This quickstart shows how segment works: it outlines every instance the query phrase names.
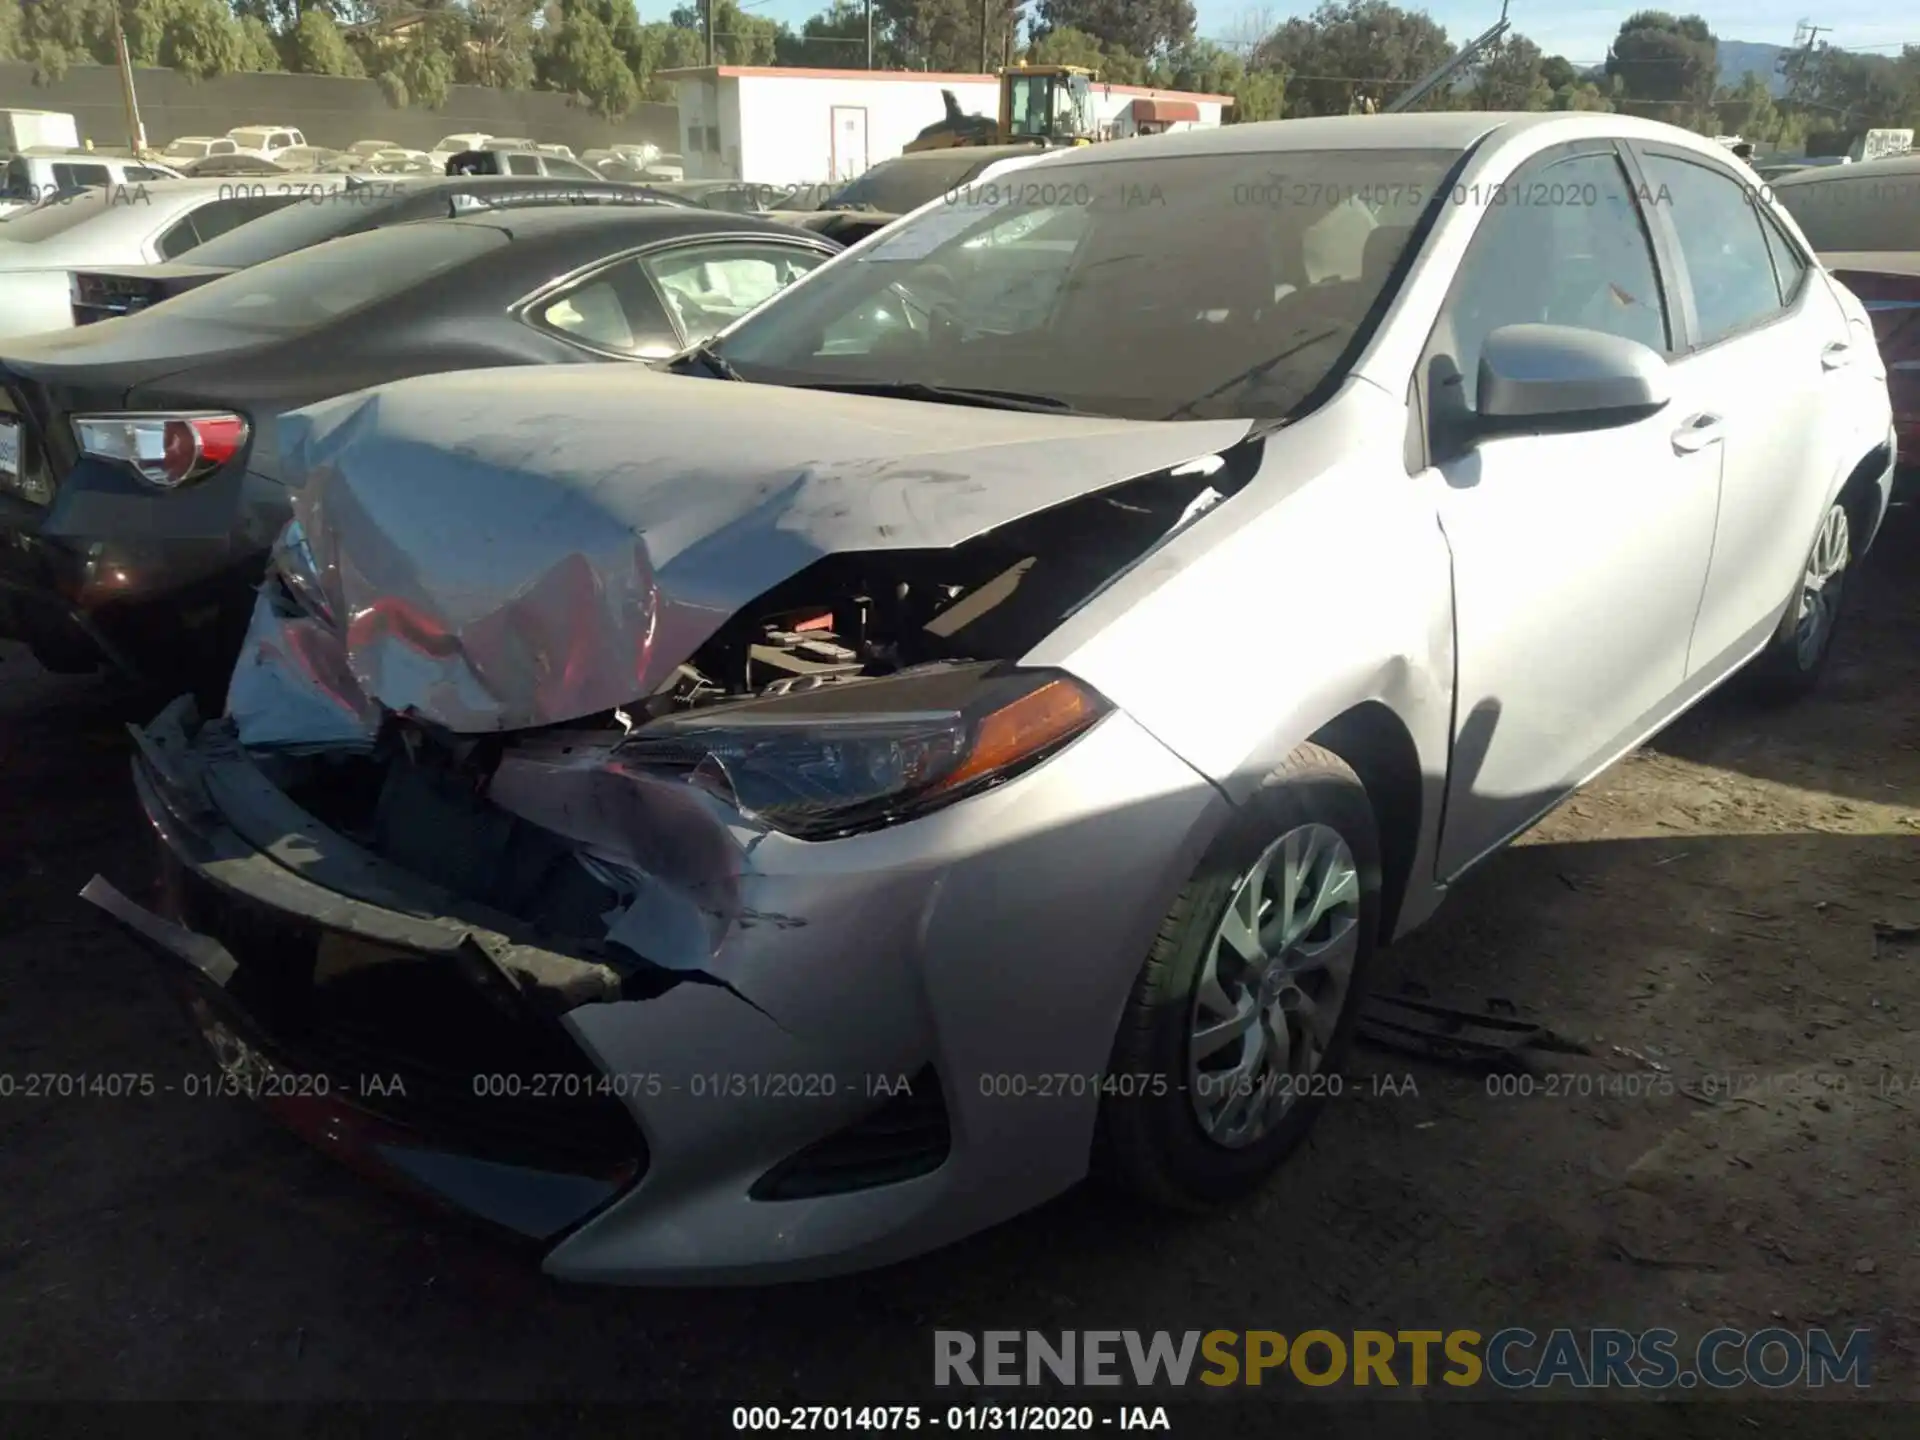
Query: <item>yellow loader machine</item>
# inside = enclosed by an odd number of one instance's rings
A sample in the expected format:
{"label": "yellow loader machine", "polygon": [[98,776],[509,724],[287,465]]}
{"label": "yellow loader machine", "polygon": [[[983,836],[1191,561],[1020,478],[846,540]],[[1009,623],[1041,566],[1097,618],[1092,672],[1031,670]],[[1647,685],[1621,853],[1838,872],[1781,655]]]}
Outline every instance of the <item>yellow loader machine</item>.
{"label": "yellow loader machine", "polygon": [[907,153],[967,146],[1031,143],[1044,146],[1088,145],[1100,137],[1090,92],[1096,72],[1086,68],[1063,65],[1025,65],[1000,70],[998,118],[963,113],[952,90],[943,91],[947,115],[924,129],[904,148]]}

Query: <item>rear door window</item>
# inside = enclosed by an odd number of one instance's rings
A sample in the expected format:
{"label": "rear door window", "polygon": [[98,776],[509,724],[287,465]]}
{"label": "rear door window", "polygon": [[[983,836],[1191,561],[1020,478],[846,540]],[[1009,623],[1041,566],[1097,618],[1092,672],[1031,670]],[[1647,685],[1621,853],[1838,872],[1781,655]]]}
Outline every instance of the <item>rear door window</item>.
{"label": "rear door window", "polygon": [[111,173],[106,166],[97,164],[84,164],[56,163],[51,167],[56,188],[63,191],[108,185],[112,183]]}
{"label": "rear door window", "polygon": [[296,200],[309,198],[290,195],[253,196],[218,199],[194,211],[191,218],[200,244],[204,244],[241,226],[279,210]]}
{"label": "rear door window", "polygon": [[702,342],[763,303],[829,258],[826,254],[797,246],[744,241],[717,241],[679,246],[640,257],[643,268],[662,294],[687,344]]}
{"label": "rear door window", "polygon": [[7,163],[4,174],[4,181],[0,183],[0,200],[16,203],[31,203],[37,198],[31,171],[27,161],[19,157],[15,157]]}
{"label": "rear door window", "polygon": [[517,175],[537,175],[541,173],[539,160],[535,157],[524,155],[513,154],[507,156],[507,173]]}
{"label": "rear door window", "polygon": [[1650,189],[1670,219],[1680,245],[1693,295],[1699,332],[1697,343],[1705,347],[1771,320],[1785,310],[1780,281],[1754,198],[1735,176],[1711,166],[1663,153],[1643,153],[1641,158]]}

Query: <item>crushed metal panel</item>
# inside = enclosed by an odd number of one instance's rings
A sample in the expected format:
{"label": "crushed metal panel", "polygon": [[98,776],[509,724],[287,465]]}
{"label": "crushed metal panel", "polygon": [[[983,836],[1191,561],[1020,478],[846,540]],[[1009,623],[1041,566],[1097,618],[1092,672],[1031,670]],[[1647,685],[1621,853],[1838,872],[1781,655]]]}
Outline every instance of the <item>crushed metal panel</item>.
{"label": "crushed metal panel", "polygon": [[282,461],[334,615],[346,617],[344,665],[365,697],[465,734],[557,725],[611,709],[657,689],[719,626],[750,601],[826,554],[902,548],[946,548],[1026,515],[1232,445],[1248,431],[1246,421],[1153,423],[939,405],[675,376],[620,367],[572,366],[535,370],[461,372],[406,381],[295,411],[281,423]]}

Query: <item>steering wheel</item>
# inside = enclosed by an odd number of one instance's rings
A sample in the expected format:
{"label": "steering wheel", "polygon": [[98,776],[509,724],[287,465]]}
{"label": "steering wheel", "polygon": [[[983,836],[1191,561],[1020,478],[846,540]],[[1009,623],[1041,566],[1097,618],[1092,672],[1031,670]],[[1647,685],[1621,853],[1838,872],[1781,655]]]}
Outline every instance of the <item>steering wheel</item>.
{"label": "steering wheel", "polygon": [[928,341],[937,333],[957,327],[966,331],[960,316],[959,286],[950,270],[943,265],[924,265],[914,270],[911,287],[900,281],[892,282],[888,288],[900,298],[908,328]]}

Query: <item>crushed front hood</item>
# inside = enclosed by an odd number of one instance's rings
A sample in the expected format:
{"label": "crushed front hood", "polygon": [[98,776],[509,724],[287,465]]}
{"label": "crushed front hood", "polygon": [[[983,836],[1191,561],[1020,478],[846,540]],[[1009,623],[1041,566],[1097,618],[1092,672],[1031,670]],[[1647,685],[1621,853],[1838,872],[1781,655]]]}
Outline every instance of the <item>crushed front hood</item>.
{"label": "crushed front hood", "polygon": [[683,377],[618,365],[465,372],[415,379],[317,404],[281,420],[281,462],[333,613],[346,623],[345,667],[365,697],[464,734],[513,730],[583,719],[653,692],[735,611],[828,553],[948,546],[1072,498],[1229,447],[1246,435],[1247,421],[1158,423],[992,410]]}

